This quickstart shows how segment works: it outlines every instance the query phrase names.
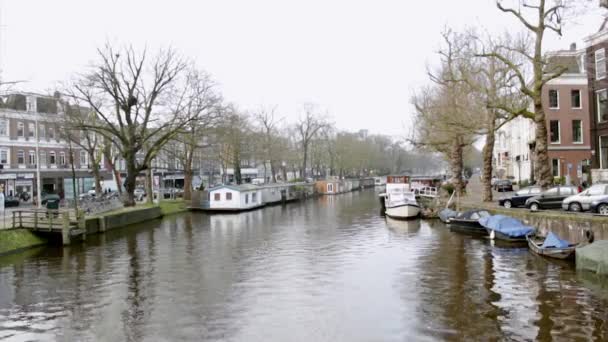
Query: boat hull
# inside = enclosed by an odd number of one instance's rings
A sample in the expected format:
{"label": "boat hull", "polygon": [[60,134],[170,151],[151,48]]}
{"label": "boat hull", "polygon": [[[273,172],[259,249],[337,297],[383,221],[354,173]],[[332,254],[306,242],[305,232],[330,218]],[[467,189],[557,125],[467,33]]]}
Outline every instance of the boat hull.
{"label": "boat hull", "polygon": [[543,248],[542,245],[545,239],[532,235],[528,235],[526,238],[528,243],[529,249],[533,252],[537,254],[542,256],[551,258],[564,260],[569,259],[573,259],[575,256],[575,250],[577,245],[572,245],[568,247],[564,248]]}
{"label": "boat hull", "polygon": [[518,243],[524,243],[527,241],[526,236],[520,236],[514,237],[506,235],[498,231],[492,229],[486,228],[486,230],[491,240],[499,240],[507,242]]}
{"label": "boat hull", "polygon": [[404,204],[402,205],[393,206],[389,207],[386,207],[385,213],[388,217],[396,219],[410,219],[418,217],[420,213],[420,208],[418,205],[410,204]]}
{"label": "boat hull", "polygon": [[483,227],[481,225],[477,220],[467,220],[451,218],[449,222],[450,229],[454,231],[473,234],[484,235],[488,234],[487,230]]}

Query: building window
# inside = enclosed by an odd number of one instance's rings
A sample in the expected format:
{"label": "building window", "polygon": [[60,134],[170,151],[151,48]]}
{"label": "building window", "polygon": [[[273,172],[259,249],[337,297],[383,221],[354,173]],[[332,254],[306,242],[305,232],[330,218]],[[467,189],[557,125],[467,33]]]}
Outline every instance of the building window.
{"label": "building window", "polygon": [[214,200],[216,201],[220,201],[221,198],[220,197],[221,194],[219,193],[215,193],[214,196]]}
{"label": "building window", "polygon": [[573,143],[583,143],[582,128],[582,120],[573,120],[572,123],[572,135]]}
{"label": "building window", "polygon": [[35,127],[34,123],[29,123],[28,126],[28,137],[33,138],[35,135]]}
{"label": "building window", "polygon": [[560,124],[558,120],[551,120],[550,123],[550,142],[555,144],[559,144],[560,142]]}
{"label": "building window", "polygon": [[329,183],[331,184],[327,184],[327,192],[329,193],[333,192],[333,184]]}
{"label": "building window", "polygon": [[7,163],[8,165],[8,150],[4,149],[0,149],[0,164],[6,165]]}
{"label": "building window", "polygon": [[66,152],[60,152],[59,157],[59,163],[60,165],[64,165],[66,164],[65,153]]}
{"label": "building window", "polygon": [[35,151],[29,151],[29,163],[30,165],[34,165],[36,164]]}
{"label": "building window", "polygon": [[605,48],[604,50],[603,48],[596,51],[595,52],[595,61],[596,75],[596,79],[599,80],[604,79],[606,76],[606,65],[605,52]]}
{"label": "building window", "polygon": [[25,164],[24,150],[19,150],[17,153],[17,163],[22,165]]}
{"label": "building window", "polygon": [[552,167],[553,177],[558,177],[560,176],[560,172],[559,167],[560,167],[560,163],[559,159],[552,159]]}
{"label": "building window", "polygon": [[39,157],[40,159],[40,163],[41,165],[45,165],[47,164],[46,153],[45,151],[41,151],[38,153],[40,153]]}
{"label": "building window", "polygon": [[22,122],[18,122],[17,127],[17,136],[20,137],[24,137],[24,123]]}
{"label": "building window", "polygon": [[608,90],[604,89],[597,91],[597,108],[598,122],[603,122],[608,121]]}
{"label": "building window", "polygon": [[600,168],[605,169],[603,168],[608,168],[608,136],[600,136]]}
{"label": "building window", "polygon": [[41,124],[39,124],[38,129],[39,139],[45,139],[45,133],[46,135],[45,129],[45,125]]}
{"label": "building window", "polygon": [[6,120],[0,120],[0,136],[8,136],[8,121]]}
{"label": "building window", "polygon": [[48,133],[49,139],[54,139],[55,137],[54,130],[54,126],[53,128],[52,126],[48,128]]}
{"label": "building window", "polygon": [[55,165],[56,163],[56,155],[54,151],[51,151],[49,154],[49,162],[51,165]]}
{"label": "building window", "polygon": [[575,90],[571,90],[571,107],[574,109],[579,109],[582,107],[581,104],[581,91],[577,89]]}
{"label": "building window", "polygon": [[557,90],[553,89],[552,89],[550,90],[549,91],[549,108],[552,109],[558,109],[559,107],[559,94]]}
{"label": "building window", "polygon": [[232,201],[232,194],[231,192],[227,192],[226,195],[226,200],[230,201],[231,199]]}
{"label": "building window", "polygon": [[82,150],[80,152],[80,167],[82,168],[86,166],[87,166],[87,155],[86,151]]}

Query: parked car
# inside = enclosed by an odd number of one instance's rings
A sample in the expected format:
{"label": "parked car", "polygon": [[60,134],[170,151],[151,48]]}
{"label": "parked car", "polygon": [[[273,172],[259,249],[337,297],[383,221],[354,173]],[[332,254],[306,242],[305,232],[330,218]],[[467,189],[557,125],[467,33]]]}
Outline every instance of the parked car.
{"label": "parked car", "polygon": [[581,193],[568,197],[562,202],[562,209],[577,212],[590,210],[592,202],[600,199],[608,195],[608,184],[595,184]]}
{"label": "parked car", "polygon": [[526,205],[526,200],[539,194],[543,191],[540,187],[536,186],[532,186],[521,189],[516,192],[512,196],[504,197],[498,200],[498,204],[507,208],[517,207],[521,207]]}
{"label": "parked car", "polygon": [[60,201],[60,196],[57,194],[52,194],[48,193],[50,194],[43,194],[41,201],[42,206],[43,205],[47,205],[46,204],[49,200],[53,201],[55,200]]}
{"label": "parked car", "polygon": [[4,204],[5,208],[8,207],[14,207],[19,206],[20,202],[19,198],[11,196],[5,196],[4,200]]}
{"label": "parked car", "polygon": [[608,215],[608,195],[606,195],[601,197],[594,200],[590,205],[590,211],[602,215]]}
{"label": "parked car", "polygon": [[142,188],[136,188],[134,191],[134,196],[137,201],[142,201],[143,199],[146,195],[145,190]]}
{"label": "parked car", "polygon": [[578,188],[573,186],[555,186],[538,195],[530,198],[526,202],[526,207],[532,210],[547,209],[554,209],[561,208],[563,200],[568,197],[574,195],[578,193]]}
{"label": "parked car", "polygon": [[511,181],[512,180],[500,180],[496,182],[494,186],[495,190],[500,192],[513,191],[513,185]]}

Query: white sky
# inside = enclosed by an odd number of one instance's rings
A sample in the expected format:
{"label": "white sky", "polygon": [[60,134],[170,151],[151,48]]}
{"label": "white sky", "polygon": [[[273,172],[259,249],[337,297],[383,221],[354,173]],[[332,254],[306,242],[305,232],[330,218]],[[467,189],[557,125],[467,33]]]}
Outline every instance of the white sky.
{"label": "white sky", "polygon": [[[513,19],[497,10],[493,0],[437,0],[417,1],[395,0],[315,0],[301,1],[279,0],[175,0],[171,1],[149,0],[0,0],[0,62],[4,80],[27,80],[22,89],[44,92],[54,88],[58,82],[68,80],[73,73],[83,71],[95,57],[96,49],[107,41],[152,49],[172,46],[195,61],[218,81],[225,97],[245,109],[277,105],[279,114],[295,121],[303,102],[315,102],[327,109],[339,128],[349,130],[368,129],[372,132],[401,136],[408,134],[412,110],[409,101],[412,90],[426,82],[426,66],[432,62],[440,41],[440,32],[447,25],[457,28],[475,24],[495,32],[519,30],[521,26]],[[598,30],[603,10],[593,8],[593,12],[567,27],[563,38],[550,37],[545,45],[547,49],[567,48],[572,41],[583,47],[582,38]]]}

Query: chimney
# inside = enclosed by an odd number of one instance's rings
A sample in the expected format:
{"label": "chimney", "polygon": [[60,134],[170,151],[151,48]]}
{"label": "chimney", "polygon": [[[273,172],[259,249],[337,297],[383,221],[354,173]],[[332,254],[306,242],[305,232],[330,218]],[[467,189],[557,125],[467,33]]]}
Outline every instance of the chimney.
{"label": "chimney", "polygon": [[571,43],[570,46],[570,51],[576,51],[577,46],[576,43]]}

